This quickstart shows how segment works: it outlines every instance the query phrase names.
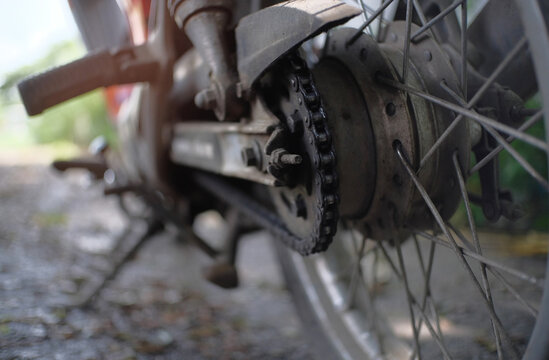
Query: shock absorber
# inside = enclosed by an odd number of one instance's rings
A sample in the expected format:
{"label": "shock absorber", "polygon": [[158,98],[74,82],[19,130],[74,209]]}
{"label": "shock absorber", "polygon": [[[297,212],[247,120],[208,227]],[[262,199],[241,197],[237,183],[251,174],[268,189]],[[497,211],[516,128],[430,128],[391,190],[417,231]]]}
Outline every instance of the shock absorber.
{"label": "shock absorber", "polygon": [[239,79],[233,54],[235,50],[230,47],[230,27],[233,10],[233,0],[178,0],[173,3],[171,11],[178,26],[189,38],[198,52],[210,69],[210,86],[198,93],[195,97],[195,104],[201,109],[213,110],[219,120],[233,120],[238,119],[245,109],[243,101],[237,97],[236,87]]}

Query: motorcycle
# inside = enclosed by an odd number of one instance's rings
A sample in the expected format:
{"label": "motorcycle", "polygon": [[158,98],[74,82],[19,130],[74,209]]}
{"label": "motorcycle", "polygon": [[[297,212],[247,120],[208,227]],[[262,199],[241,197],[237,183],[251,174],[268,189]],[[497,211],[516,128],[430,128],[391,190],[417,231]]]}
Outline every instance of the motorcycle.
{"label": "motorcycle", "polygon": [[[124,84],[134,84],[116,113],[119,144],[115,149],[100,143],[93,159],[54,163],[57,168],[85,167],[106,182],[105,192],[123,198],[137,193],[152,211],[149,215],[157,224],[171,223],[214,260],[205,277],[226,289],[238,286],[236,259],[239,235],[251,228],[250,222],[273,233],[280,261],[313,347],[322,359],[549,358],[549,267],[531,275],[535,259],[510,264],[483,249],[482,234],[476,225],[480,213],[486,222],[516,221],[523,213],[504,184],[507,174],[500,172],[498,154],[504,149],[532,179],[527,185],[548,197],[547,165],[549,126],[544,106],[532,108],[524,101],[533,97],[549,105],[549,35],[547,28],[549,5],[546,1],[384,0],[357,1],[323,0],[264,1],[196,0],[143,1],[71,0],[71,7],[89,52],[84,58],[26,79],[18,87],[28,114],[32,116],[71,98],[100,87],[109,87],[112,96],[128,92]],[[213,208],[226,216],[229,227],[223,248],[214,247],[191,231],[196,215]],[[466,216],[465,231],[452,223],[458,206]],[[524,158],[524,146],[537,150],[537,162]],[[535,136],[527,129],[545,124],[545,135]],[[457,280],[448,263],[454,261],[464,276]],[[478,330],[491,334],[488,346],[478,339]],[[470,181],[479,183],[477,193],[470,193]]]}

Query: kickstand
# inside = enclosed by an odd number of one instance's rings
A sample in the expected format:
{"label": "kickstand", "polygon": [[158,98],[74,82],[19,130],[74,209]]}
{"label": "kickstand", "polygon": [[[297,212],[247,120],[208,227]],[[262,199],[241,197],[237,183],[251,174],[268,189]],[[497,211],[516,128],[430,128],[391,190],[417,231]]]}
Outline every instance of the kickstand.
{"label": "kickstand", "polygon": [[225,247],[224,251],[221,252],[220,256],[216,259],[215,263],[206,267],[203,274],[206,280],[220,287],[228,289],[237,287],[239,283],[238,273],[235,265],[239,239],[242,233],[242,222],[240,212],[235,208],[229,208],[226,219],[227,221],[227,228],[224,241]]}
{"label": "kickstand", "polygon": [[[116,260],[111,270],[97,283],[85,288],[78,297],[67,305],[70,307],[85,307],[91,304],[91,303],[109,283],[111,281],[116,278],[120,271],[127,262],[132,259],[147,241],[160,231],[163,230],[163,223],[156,219],[154,220],[148,220],[145,229],[139,233],[135,235],[134,243]],[[124,234],[122,236],[122,240],[126,239],[131,236],[132,230],[135,227],[130,223]]]}

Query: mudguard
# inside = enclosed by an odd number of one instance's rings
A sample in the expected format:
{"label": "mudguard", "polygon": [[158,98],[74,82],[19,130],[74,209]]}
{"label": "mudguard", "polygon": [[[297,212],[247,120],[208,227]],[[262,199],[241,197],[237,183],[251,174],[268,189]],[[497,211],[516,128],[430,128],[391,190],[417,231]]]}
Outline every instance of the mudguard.
{"label": "mudguard", "polygon": [[305,41],[333,27],[344,23],[353,17],[359,15],[362,11],[358,8],[337,0],[295,0],[281,3],[253,13],[241,19],[236,29],[237,61],[242,90],[248,90],[257,78],[272,64],[279,58]]}

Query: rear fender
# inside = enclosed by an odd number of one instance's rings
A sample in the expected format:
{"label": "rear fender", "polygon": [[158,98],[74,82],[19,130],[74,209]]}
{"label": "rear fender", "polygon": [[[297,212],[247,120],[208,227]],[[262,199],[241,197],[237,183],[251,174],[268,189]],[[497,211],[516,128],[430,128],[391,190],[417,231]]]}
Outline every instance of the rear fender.
{"label": "rear fender", "polygon": [[248,90],[259,76],[272,64],[279,58],[300,45],[305,41],[328,29],[346,22],[362,12],[359,8],[347,4],[338,0],[296,0],[284,2],[261,10],[241,19],[236,29],[237,59],[239,76],[241,83],[241,89]]}

